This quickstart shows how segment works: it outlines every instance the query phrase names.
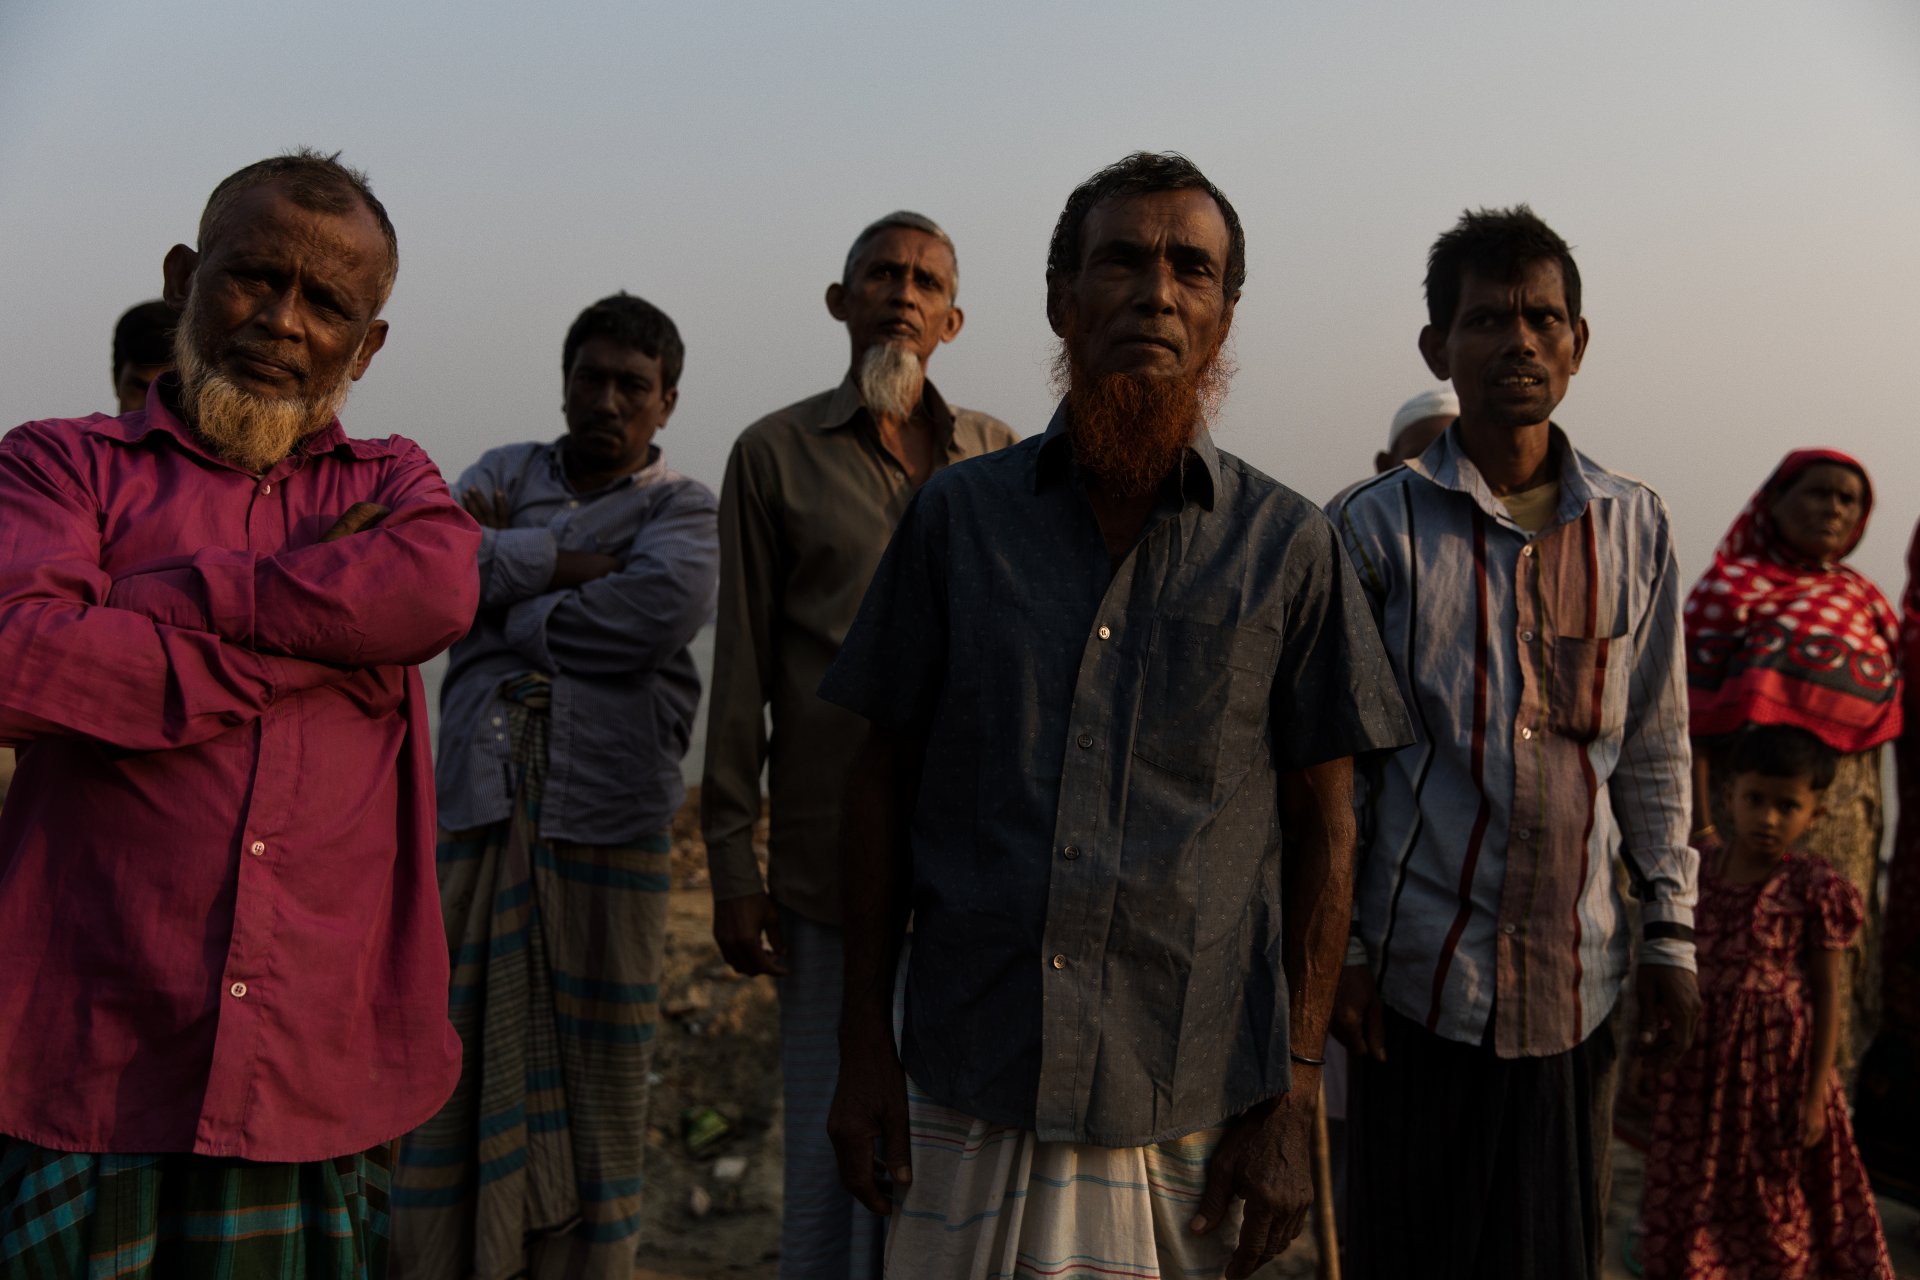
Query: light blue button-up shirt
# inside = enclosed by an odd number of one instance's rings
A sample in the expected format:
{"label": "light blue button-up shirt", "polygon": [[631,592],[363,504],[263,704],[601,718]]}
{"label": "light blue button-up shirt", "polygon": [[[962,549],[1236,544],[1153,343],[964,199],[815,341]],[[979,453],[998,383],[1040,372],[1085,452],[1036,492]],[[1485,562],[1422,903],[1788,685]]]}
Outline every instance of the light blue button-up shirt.
{"label": "light blue button-up shirt", "polygon": [[[501,685],[524,672],[542,672],[553,680],[549,774],[538,827],[542,837],[600,844],[619,843],[667,826],[685,797],[681,767],[701,689],[688,643],[714,613],[718,567],[717,502],[709,488],[668,468],[657,446],[645,468],[598,491],[577,494],[566,480],[558,443],[527,442],[491,450],[463,474],[454,490],[505,493],[512,515],[510,529],[485,531],[479,554],[481,605],[473,630],[453,648],[443,691],[437,786],[441,826],[460,831],[508,819],[512,808],[514,772]],[[624,569],[570,590],[548,590],[559,550],[623,556]]]}

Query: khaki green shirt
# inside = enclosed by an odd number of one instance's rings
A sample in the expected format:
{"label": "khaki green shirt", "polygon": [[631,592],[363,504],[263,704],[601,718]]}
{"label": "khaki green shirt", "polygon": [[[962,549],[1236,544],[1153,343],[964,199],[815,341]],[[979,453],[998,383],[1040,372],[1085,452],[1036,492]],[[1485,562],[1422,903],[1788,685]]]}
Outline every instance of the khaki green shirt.
{"label": "khaki green shirt", "polygon": [[[722,901],[767,889],[777,902],[815,921],[836,925],[840,918],[840,810],[848,769],[867,728],[861,717],[819,699],[816,690],[839,649],[914,487],[904,468],[884,449],[853,382],[776,411],[745,429],[731,453],[723,486],[720,517],[721,575],[701,812],[715,898]],[[949,405],[929,382],[921,406],[946,442],[937,467],[1003,448],[1018,439],[1001,420]],[[750,838],[760,812],[762,766],[767,766],[771,799],[769,885],[763,886]]]}

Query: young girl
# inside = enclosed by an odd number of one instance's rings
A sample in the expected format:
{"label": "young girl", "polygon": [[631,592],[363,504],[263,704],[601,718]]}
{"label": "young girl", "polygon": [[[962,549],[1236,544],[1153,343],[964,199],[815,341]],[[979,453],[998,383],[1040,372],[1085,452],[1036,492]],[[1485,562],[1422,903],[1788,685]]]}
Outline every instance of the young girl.
{"label": "young girl", "polygon": [[1793,851],[1835,775],[1836,757],[1818,739],[1800,729],[1769,725],[1746,730],[1731,756],[1734,826],[1731,841],[1703,838],[1696,923],[1702,1016],[1691,1048],[1658,1083],[1646,1172],[1644,1261],[1647,1280],[1893,1280],[1894,1275],[1833,1062],[1837,1042],[1839,964],[1864,915],[1858,892],[1823,861]]}

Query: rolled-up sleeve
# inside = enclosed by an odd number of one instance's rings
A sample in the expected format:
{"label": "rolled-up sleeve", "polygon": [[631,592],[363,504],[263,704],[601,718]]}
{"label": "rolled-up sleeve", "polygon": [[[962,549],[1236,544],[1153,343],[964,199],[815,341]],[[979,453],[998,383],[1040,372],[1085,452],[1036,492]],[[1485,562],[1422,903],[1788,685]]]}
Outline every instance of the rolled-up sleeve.
{"label": "rolled-up sleeve", "polygon": [[1622,832],[1623,852],[1635,896],[1642,902],[1642,963],[1694,968],[1694,910],[1697,888],[1698,853],[1687,844],[1691,766],[1678,574],[1665,505],[1653,498],[1656,508],[1648,552],[1657,566],[1651,603],[1634,637],[1636,648],[1621,755],[1608,783],[1613,810]]}
{"label": "rolled-up sleeve", "polygon": [[1413,740],[1408,719],[1364,592],[1327,519],[1315,510],[1293,537],[1287,561],[1297,584],[1288,603],[1286,627],[1272,700],[1276,762],[1281,769],[1296,770],[1335,759],[1397,749]]}

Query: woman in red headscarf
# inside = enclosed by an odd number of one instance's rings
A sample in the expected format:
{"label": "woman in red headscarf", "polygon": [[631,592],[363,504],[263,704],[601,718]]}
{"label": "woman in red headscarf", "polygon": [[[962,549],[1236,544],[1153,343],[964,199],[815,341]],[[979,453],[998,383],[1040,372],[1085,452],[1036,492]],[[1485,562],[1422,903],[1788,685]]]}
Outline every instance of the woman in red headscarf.
{"label": "woman in red headscarf", "polygon": [[1807,851],[1822,856],[1852,884],[1868,905],[1868,918],[1844,967],[1838,1068],[1848,1082],[1874,1030],[1878,998],[1878,855],[1884,826],[1879,746],[1899,736],[1902,724],[1898,615],[1874,583],[1841,562],[1859,544],[1872,506],[1872,485],[1858,460],[1831,450],[1799,450],[1787,456],[1735,521],[1684,608],[1691,731],[1694,738],[1694,826],[1697,839],[1730,825],[1725,758],[1732,734],[1750,724],[1790,725],[1809,731],[1841,755],[1839,775],[1825,795],[1825,809],[1802,841]]}

